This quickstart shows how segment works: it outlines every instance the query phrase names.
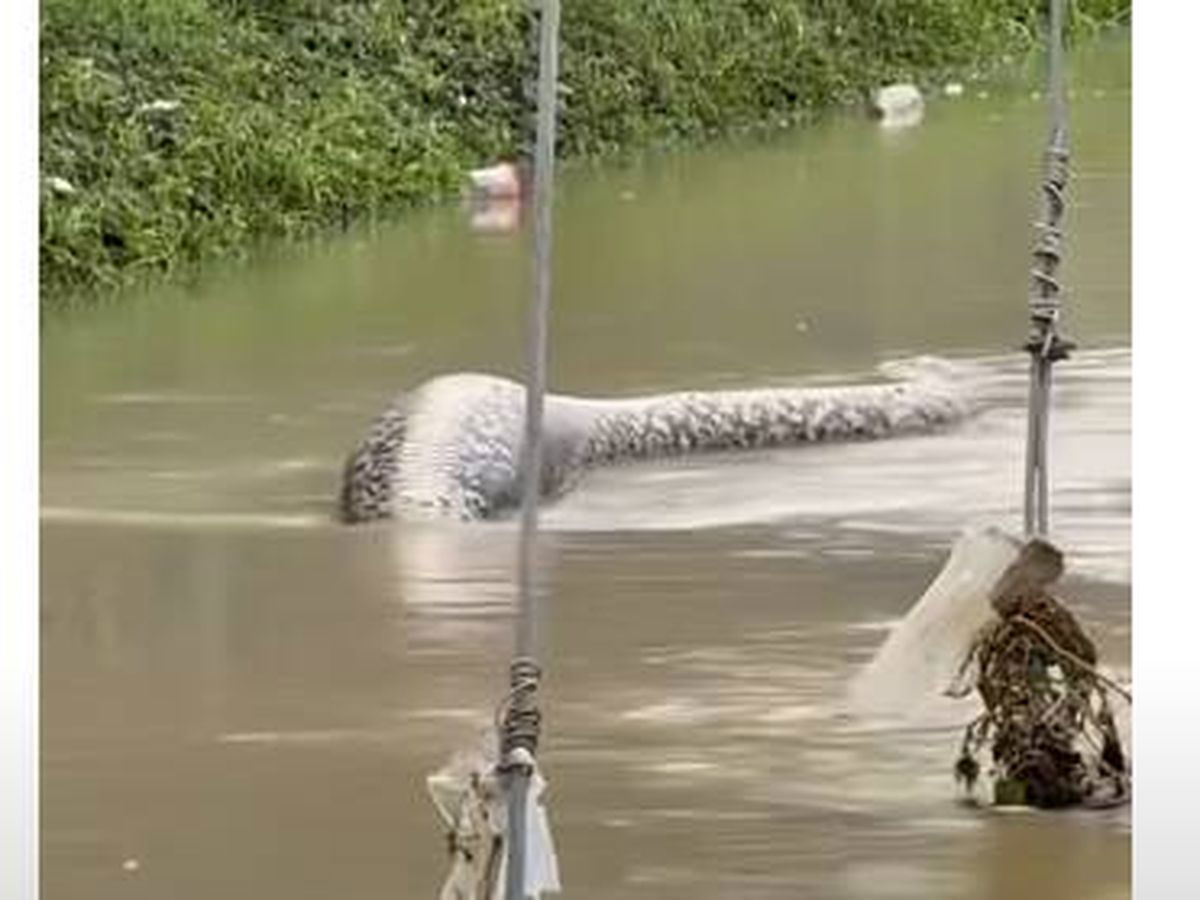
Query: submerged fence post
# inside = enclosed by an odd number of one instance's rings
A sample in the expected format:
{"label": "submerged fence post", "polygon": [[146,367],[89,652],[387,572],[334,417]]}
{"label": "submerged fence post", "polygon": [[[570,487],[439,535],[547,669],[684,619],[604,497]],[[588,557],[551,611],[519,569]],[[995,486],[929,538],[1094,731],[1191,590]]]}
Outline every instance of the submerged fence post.
{"label": "submerged fence post", "polygon": [[1039,234],[1034,250],[1033,282],[1029,302],[1031,322],[1030,336],[1024,347],[1031,356],[1024,501],[1024,529],[1027,537],[1048,535],[1049,525],[1048,424],[1053,362],[1066,358],[1074,345],[1058,335],[1062,287],[1057,277],[1063,250],[1062,220],[1064,215],[1069,156],[1067,140],[1066,101],[1063,38],[1065,0],[1050,0],[1048,83],[1051,109],[1050,135],[1044,162],[1042,219],[1036,224]]}
{"label": "submerged fence post", "polygon": [[518,557],[518,602],[514,654],[510,667],[510,698],[501,736],[501,768],[506,774],[508,831],[505,900],[525,900],[527,895],[526,849],[529,841],[527,815],[530,782],[540,729],[540,713],[536,702],[541,670],[536,661],[537,590],[534,574],[540,486],[543,451],[542,427],[546,374],[546,351],[551,279],[552,202],[557,101],[559,0],[539,0],[540,26],[536,142],[534,164],[533,295],[527,318],[527,370],[524,437],[521,462],[522,480],[522,503]]}

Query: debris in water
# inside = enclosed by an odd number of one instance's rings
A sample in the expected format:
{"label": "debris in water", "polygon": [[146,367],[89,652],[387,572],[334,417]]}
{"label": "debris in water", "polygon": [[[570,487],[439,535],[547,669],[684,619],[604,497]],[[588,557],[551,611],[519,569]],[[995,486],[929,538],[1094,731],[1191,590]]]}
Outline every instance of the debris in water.
{"label": "debris in water", "polygon": [[1020,543],[998,528],[971,529],[961,535],[935,580],[850,685],[849,699],[851,707],[858,715],[926,719],[934,712],[931,703],[952,707],[945,714],[953,713],[953,721],[963,722],[961,706],[940,695],[963,667],[963,662],[974,638],[994,616],[989,601],[994,587],[1019,555]]}
{"label": "debris in water", "polygon": [[491,166],[472,170],[467,173],[470,189],[478,196],[486,198],[497,198],[516,199],[521,195],[523,182],[522,173],[518,166],[511,162],[502,162]]}
{"label": "debris in water", "polygon": [[[495,741],[490,734],[478,748],[455,755],[447,765],[427,778],[427,788],[446,831],[447,844],[451,859],[451,872],[439,895],[440,900],[504,900],[507,859],[508,814],[503,773],[497,770]],[[543,797],[547,786],[531,755],[523,750],[517,750],[525,756],[521,763],[533,766],[526,808],[526,843],[525,862],[526,886],[530,896],[537,898],[543,893],[559,893],[561,889],[557,859]]]}
{"label": "debris in water", "polygon": [[132,873],[140,870],[140,861],[135,858],[130,858],[122,861],[122,869],[123,871]]}
{"label": "debris in water", "polygon": [[471,201],[469,226],[472,231],[482,233],[508,233],[517,231],[521,222],[521,202],[514,198],[497,197]]}
{"label": "debris in water", "polygon": [[964,91],[964,86],[959,82],[950,82],[944,86],[943,93],[948,97],[958,97],[963,95]]}
{"label": "debris in water", "polygon": [[473,231],[488,233],[503,233],[516,231],[520,227],[522,207],[528,180],[522,163],[502,162],[492,166],[468,171],[468,196],[470,203],[470,226]]}
{"label": "debris in water", "polygon": [[948,692],[959,697],[977,691],[985,710],[967,726],[954,772],[971,792],[983,770],[978,760],[985,748],[991,752],[993,801],[997,805],[1024,805],[1048,809],[1075,805],[1106,806],[1128,801],[1130,790],[1130,773],[1109,703],[1111,691],[1131,701],[1129,691],[1098,670],[1096,648],[1069,610],[1046,589],[1063,574],[1063,554],[1047,541],[1036,538],[1028,541],[997,583],[990,597],[995,617],[977,634],[955,684]]}
{"label": "debris in water", "polygon": [[885,86],[875,91],[871,99],[872,112],[880,119],[881,124],[886,127],[906,127],[920,123],[924,112],[924,100],[919,88],[912,84],[903,83]]}

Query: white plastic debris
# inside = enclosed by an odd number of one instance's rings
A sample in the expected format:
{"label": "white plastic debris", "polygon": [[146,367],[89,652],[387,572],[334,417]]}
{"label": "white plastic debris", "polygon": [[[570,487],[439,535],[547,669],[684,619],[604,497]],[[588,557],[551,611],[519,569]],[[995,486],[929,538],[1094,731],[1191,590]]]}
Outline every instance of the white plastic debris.
{"label": "white plastic debris", "polygon": [[181,106],[181,102],[177,100],[158,99],[141,105],[136,109],[139,114],[148,114],[171,113],[177,111]]}
{"label": "white plastic debris", "polygon": [[[459,755],[443,768],[427,778],[428,790],[441,819],[448,829],[452,862],[451,872],[439,895],[439,900],[505,900],[507,813],[505,793],[490,754],[478,752],[472,755]],[[547,784],[534,764],[527,797],[525,870],[527,896],[536,898],[545,893],[558,893],[561,889],[557,861],[547,815],[542,799]]]}
{"label": "white plastic debris", "polygon": [[[561,890],[557,860],[550,831],[548,816],[541,799],[546,789],[546,784],[537,767],[532,755],[524,754],[528,757],[522,762],[533,766],[529,786],[525,811],[526,819],[525,828],[526,848],[524,869],[527,895],[536,899],[543,893],[557,893]],[[499,877],[500,888],[496,895],[497,900],[504,900],[504,885],[506,880],[507,856],[501,862]]]}
{"label": "white plastic debris", "polygon": [[47,179],[47,184],[54,193],[66,196],[76,193],[76,188],[71,182],[64,178],[56,176],[52,176]]}
{"label": "white plastic debris", "polygon": [[959,82],[950,82],[945,85],[943,89],[944,95],[948,97],[958,97],[964,95],[964,86]]}
{"label": "white plastic debris", "polygon": [[850,704],[855,713],[913,718],[928,710],[958,678],[975,636],[994,614],[990,604],[991,593],[1003,573],[1018,555],[1021,543],[996,527],[968,531],[959,538],[942,570],[861,673],[851,682]]}
{"label": "white plastic debris", "polygon": [[872,96],[872,109],[879,118],[882,125],[886,127],[907,127],[919,123],[923,117],[924,109],[924,99],[919,89],[913,84],[904,83],[890,85],[877,89]]}

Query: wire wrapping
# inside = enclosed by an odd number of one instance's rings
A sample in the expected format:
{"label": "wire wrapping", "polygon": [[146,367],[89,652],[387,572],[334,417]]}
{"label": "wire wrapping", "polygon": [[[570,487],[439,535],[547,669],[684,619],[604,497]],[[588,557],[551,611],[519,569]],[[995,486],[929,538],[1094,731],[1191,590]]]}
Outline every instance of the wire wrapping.
{"label": "wire wrapping", "polygon": [[498,725],[500,734],[501,768],[509,767],[513,758],[513,751],[519,748],[526,750],[530,755],[536,754],[540,737],[541,713],[536,703],[536,697],[541,675],[541,668],[535,660],[529,657],[516,657],[510,664],[510,691],[503,704],[503,712]]}
{"label": "wire wrapping", "polygon": [[1024,526],[1026,536],[1047,535],[1049,531],[1048,425],[1053,363],[1068,356],[1075,344],[1060,337],[1058,329],[1064,289],[1057,275],[1064,251],[1063,219],[1066,207],[1066,191],[1069,175],[1069,153],[1067,145],[1066,100],[1062,37],[1065,0],[1050,0],[1049,71],[1049,92],[1051,99],[1051,132],[1045,157],[1042,185],[1043,205],[1042,219],[1035,224],[1038,234],[1033,253],[1032,283],[1029,301],[1031,330],[1024,347],[1031,357],[1025,480]]}
{"label": "wire wrapping", "polygon": [[1065,135],[1058,131],[1055,136],[1055,145],[1050,147],[1045,157],[1045,172],[1041,186],[1044,198],[1044,220],[1034,224],[1039,236],[1033,252],[1035,264],[1031,271],[1033,283],[1029,303],[1033,332],[1031,338],[1040,353],[1045,353],[1047,332],[1055,332],[1061,306],[1063,287],[1056,274],[1063,257],[1064,235],[1061,223],[1065,212],[1065,194],[1069,172],[1069,154],[1065,146]]}

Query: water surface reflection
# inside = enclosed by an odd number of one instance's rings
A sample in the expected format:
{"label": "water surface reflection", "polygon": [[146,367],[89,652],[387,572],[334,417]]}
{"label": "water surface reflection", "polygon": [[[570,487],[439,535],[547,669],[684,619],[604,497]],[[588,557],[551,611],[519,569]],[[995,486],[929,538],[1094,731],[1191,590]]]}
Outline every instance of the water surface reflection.
{"label": "water surface reflection", "polygon": [[[544,518],[545,761],[564,878],[571,896],[595,898],[1128,898],[1129,810],[1074,815],[982,814],[957,805],[949,771],[957,736],[951,727],[892,729],[843,714],[844,685],[938,569],[953,533],[970,521],[1018,521],[1024,362],[1011,350],[1022,338],[1033,187],[1045,122],[1043,106],[1016,90],[931,105],[921,127],[885,138],[868,122],[842,120],[770,141],[653,158],[630,168],[565,173],[560,207],[552,383],[565,393],[604,394],[747,385],[869,373],[882,361],[927,351],[969,362],[979,376],[986,412],[964,428],[933,437],[598,471]],[[305,898],[432,896],[445,871],[444,845],[422,778],[489,724],[511,647],[513,525],[338,528],[328,520],[341,454],[392,393],[447,369],[517,372],[528,253],[525,234],[475,234],[456,207],[213,280],[195,303],[168,296],[47,325],[42,341],[42,886],[46,898]],[[1053,421],[1054,521],[1074,575],[1065,589],[1111,665],[1126,674],[1129,656],[1129,45],[1119,41],[1073,59],[1081,92],[1071,114],[1077,171],[1069,231],[1070,333],[1088,349],[1062,368]]]}

